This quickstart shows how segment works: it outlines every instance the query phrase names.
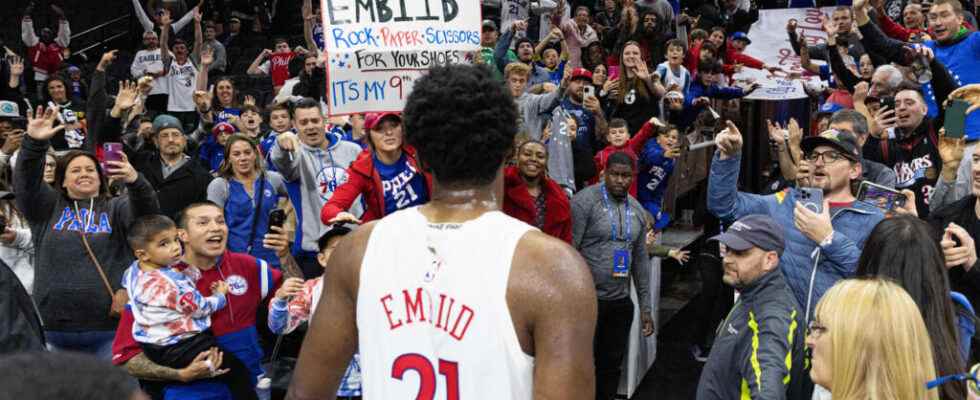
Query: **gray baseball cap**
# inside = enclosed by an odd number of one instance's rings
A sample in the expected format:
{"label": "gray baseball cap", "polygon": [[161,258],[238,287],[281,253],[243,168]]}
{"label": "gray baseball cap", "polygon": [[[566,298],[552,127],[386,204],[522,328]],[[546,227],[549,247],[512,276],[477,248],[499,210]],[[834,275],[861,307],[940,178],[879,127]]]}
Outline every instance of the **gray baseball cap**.
{"label": "gray baseball cap", "polygon": [[780,256],[785,248],[785,242],[782,228],[769,216],[758,214],[754,214],[743,217],[731,225],[726,232],[715,236],[710,239],[719,241],[727,247],[737,251],[744,251],[756,247],[766,251],[776,251]]}
{"label": "gray baseball cap", "polygon": [[161,114],[154,119],[152,128],[154,132],[159,132],[163,129],[172,128],[177,129],[183,133],[183,129],[182,125],[179,120],[175,117],[167,114]]}

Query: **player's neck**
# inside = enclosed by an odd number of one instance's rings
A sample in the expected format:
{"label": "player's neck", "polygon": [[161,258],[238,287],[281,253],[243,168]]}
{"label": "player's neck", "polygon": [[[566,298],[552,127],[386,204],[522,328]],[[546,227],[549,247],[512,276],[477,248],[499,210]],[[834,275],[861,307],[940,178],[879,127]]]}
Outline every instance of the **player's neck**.
{"label": "player's neck", "polygon": [[460,223],[475,219],[488,212],[500,210],[503,197],[503,185],[502,174],[498,171],[497,176],[491,185],[462,187],[447,187],[434,180],[431,201],[419,210],[430,223],[447,223],[451,222]]}

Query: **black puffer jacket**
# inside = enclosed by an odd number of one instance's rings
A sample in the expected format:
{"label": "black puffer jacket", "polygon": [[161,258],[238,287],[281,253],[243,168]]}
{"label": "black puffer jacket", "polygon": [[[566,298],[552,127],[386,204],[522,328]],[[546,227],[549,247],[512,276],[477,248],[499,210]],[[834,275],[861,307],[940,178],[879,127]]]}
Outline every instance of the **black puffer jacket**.
{"label": "black puffer jacket", "polygon": [[781,272],[777,269],[760,278],[749,287],[742,290],[738,301],[718,329],[716,338],[707,362],[702,372],[698,386],[697,399],[807,399],[811,397],[812,383],[804,366],[805,317]]}

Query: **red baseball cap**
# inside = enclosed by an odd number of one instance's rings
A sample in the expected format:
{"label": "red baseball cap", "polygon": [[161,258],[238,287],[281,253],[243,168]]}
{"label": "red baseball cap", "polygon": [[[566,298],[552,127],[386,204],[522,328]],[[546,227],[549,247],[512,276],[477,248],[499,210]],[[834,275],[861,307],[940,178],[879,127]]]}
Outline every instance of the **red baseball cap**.
{"label": "red baseball cap", "polygon": [[588,70],[584,68],[575,68],[571,74],[570,80],[580,79],[588,79],[590,82],[593,78],[593,73]]}
{"label": "red baseball cap", "polygon": [[227,122],[221,122],[213,126],[212,132],[216,137],[221,135],[223,133],[232,134],[236,133],[235,127],[231,124]]}
{"label": "red baseball cap", "polygon": [[364,129],[372,130],[376,128],[384,118],[391,116],[397,118],[398,122],[401,123],[401,118],[400,113],[396,112],[385,112],[381,113],[367,113],[365,116]]}

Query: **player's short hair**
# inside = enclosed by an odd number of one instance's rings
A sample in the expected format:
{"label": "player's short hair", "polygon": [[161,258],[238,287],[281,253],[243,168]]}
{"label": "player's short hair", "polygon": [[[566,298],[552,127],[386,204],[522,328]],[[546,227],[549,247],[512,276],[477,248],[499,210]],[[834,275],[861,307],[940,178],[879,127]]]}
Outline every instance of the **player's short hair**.
{"label": "player's short hair", "polygon": [[531,71],[531,67],[526,64],[519,62],[513,62],[506,65],[504,72],[505,79],[510,77],[512,74],[516,74],[520,76],[529,76]]}
{"label": "player's short hair", "polygon": [[668,124],[666,128],[656,130],[656,136],[664,136],[668,134],[673,131],[677,131],[679,135],[680,132],[677,126],[672,124]]}
{"label": "player's short hair", "polygon": [[675,38],[676,39],[672,39],[668,40],[666,44],[668,49],[672,47],[680,48],[686,52],[686,47],[684,43],[680,40]]}
{"label": "player's short hair", "polygon": [[320,105],[317,101],[313,99],[308,97],[304,97],[293,104],[291,117],[295,118],[295,114],[297,110],[304,109],[308,109],[315,108],[322,117],[322,111]]}
{"label": "player's short hair", "polygon": [[854,131],[853,133],[858,136],[867,136],[869,133],[869,128],[867,119],[858,111],[851,109],[845,109],[835,112],[831,117],[830,124],[839,123],[850,123],[853,127]]}
{"label": "player's short hair", "polygon": [[853,16],[853,12],[851,7],[847,6],[837,6],[833,11],[833,13],[842,12],[847,12],[852,18]]}
{"label": "player's short hair", "polygon": [[127,233],[127,241],[132,249],[145,249],[150,242],[158,234],[167,230],[176,228],[175,222],[168,217],[161,215],[149,215],[138,217],[129,227]]}
{"label": "player's short hair", "polygon": [[203,201],[201,202],[196,202],[189,205],[177,213],[176,218],[177,226],[182,229],[186,229],[188,225],[189,212],[192,210],[203,207],[213,207],[219,210],[223,213],[225,212],[222,207],[215,203],[210,201]]}
{"label": "player's short hair", "polygon": [[269,107],[268,111],[270,115],[274,112],[277,111],[286,111],[288,115],[289,113],[290,115],[290,109],[288,103],[289,102],[281,102],[283,103],[278,103],[274,104]]}
{"label": "player's short hair", "polygon": [[451,65],[431,68],[428,74],[417,80],[404,108],[403,121],[405,141],[416,148],[423,164],[441,184],[450,187],[482,186],[491,183],[513,148],[517,128],[515,122],[518,117],[516,105],[510,94],[493,76],[489,68],[482,66]]}
{"label": "player's short hair", "polygon": [[933,9],[937,6],[945,4],[949,4],[952,8],[954,12],[958,15],[962,16],[964,11],[961,3],[957,0],[936,0],[933,4]]}
{"label": "player's short hair", "polygon": [[613,165],[617,164],[624,165],[628,166],[632,171],[633,169],[634,160],[629,155],[624,152],[620,151],[616,151],[610,155],[607,159],[606,164],[607,168]]}
{"label": "player's short hair", "polygon": [[626,120],[622,118],[614,118],[609,121],[608,128],[612,129],[614,128],[618,129],[619,128],[628,128],[628,125]]}
{"label": "player's short hair", "polygon": [[284,37],[277,37],[273,39],[273,41],[274,45],[278,45],[280,43],[284,43],[288,45],[289,44],[287,39]]}
{"label": "player's short hair", "polygon": [[318,246],[318,251],[323,252],[328,246],[331,239],[344,236],[352,232],[351,228],[343,224],[335,224],[326,232],[319,238],[317,242]]}
{"label": "player's short hair", "polygon": [[717,60],[710,60],[706,62],[702,61],[698,65],[698,73],[708,73],[715,74],[723,72],[723,68],[722,63]]}

